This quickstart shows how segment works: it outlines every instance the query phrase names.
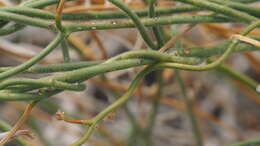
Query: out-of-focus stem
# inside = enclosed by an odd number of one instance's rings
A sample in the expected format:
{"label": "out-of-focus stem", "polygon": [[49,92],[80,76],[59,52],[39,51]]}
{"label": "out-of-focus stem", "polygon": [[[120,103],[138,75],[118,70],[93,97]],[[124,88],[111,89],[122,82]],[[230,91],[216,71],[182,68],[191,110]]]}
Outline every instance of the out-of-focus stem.
{"label": "out-of-focus stem", "polygon": [[186,105],[187,111],[187,113],[191,122],[193,134],[194,134],[194,137],[196,141],[196,145],[199,146],[203,146],[203,138],[200,130],[199,127],[196,117],[193,110],[193,105],[191,100],[187,95],[187,93],[186,88],[182,79],[178,70],[175,71],[176,77],[177,79],[182,92],[184,101]]}

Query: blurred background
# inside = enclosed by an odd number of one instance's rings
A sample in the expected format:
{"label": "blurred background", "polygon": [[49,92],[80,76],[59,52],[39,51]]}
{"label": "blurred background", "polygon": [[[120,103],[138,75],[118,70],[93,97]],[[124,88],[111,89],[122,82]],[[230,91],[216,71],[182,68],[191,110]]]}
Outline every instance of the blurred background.
{"label": "blurred background", "polygon": [[[202,72],[179,71],[186,85],[187,95],[193,102],[195,114],[204,139],[205,146],[220,146],[260,136],[260,96],[243,84],[216,70]],[[139,67],[108,73],[102,76],[96,76],[86,81],[87,89],[82,92],[65,91],[42,102],[35,107],[30,118],[22,128],[32,131],[34,139],[22,137],[33,146],[66,146],[79,139],[86,127],[57,120],[55,115],[57,111],[62,111],[68,116],[78,119],[89,119],[101,111],[126,91],[130,82],[143,67]],[[159,72],[155,71],[146,76],[126,105],[120,108],[99,124],[89,141],[84,145],[89,146],[145,146],[145,136],[138,129],[133,126],[132,115],[136,120],[137,124],[142,128],[147,127],[153,110],[153,103],[158,86],[156,76]],[[195,145],[190,121],[187,115],[182,93],[175,76],[175,72],[169,68],[162,71],[163,81],[162,93],[157,115],[150,138],[154,146],[191,146]],[[131,29],[97,30],[73,33],[68,39],[70,46],[70,55],[73,62],[93,60],[103,60],[124,52],[137,49],[145,49],[146,46],[137,30],[133,28]],[[49,43],[55,36],[51,31],[28,26],[26,28],[10,35],[0,37],[0,66],[14,66],[20,64],[35,55]],[[217,44],[228,38],[233,34],[240,32],[245,26],[237,24],[199,24],[186,33],[179,41],[184,48],[213,45]],[[246,53],[233,53],[227,61],[234,69],[247,75],[260,83],[260,52],[248,52]],[[98,11],[117,10],[113,5],[104,0],[77,0],[68,3],[63,12],[81,12]],[[16,122],[25,108],[27,102],[0,102],[0,119],[12,125]],[[57,48],[49,55],[41,61],[42,65],[54,64],[63,62],[61,48]],[[147,7],[142,0],[124,0],[133,9],[143,9]],[[171,34],[184,29],[187,25],[165,25],[164,29]],[[158,0],[158,7],[172,6],[176,5],[174,1]],[[20,0],[0,0],[2,6],[19,4]],[[39,78],[49,74],[40,74],[38,75],[18,75],[22,77]],[[44,9],[55,12],[55,6],[51,6]],[[253,31],[253,35],[260,35],[260,29]],[[11,141],[8,146],[16,146]],[[256,2],[255,7],[260,7]]]}

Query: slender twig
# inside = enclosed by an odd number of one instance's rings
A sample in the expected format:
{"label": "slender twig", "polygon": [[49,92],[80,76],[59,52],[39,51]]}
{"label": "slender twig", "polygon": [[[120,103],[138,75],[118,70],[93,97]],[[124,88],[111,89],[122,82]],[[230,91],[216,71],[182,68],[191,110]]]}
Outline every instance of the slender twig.
{"label": "slender twig", "polygon": [[[101,64],[104,61],[86,61],[82,62],[78,62],[62,63],[47,65],[38,65],[34,66],[23,72],[21,73],[35,73],[33,74],[48,73],[58,72],[71,71],[77,69],[88,67],[95,65]],[[0,72],[4,72],[10,69],[15,68],[13,67],[0,67]]]}
{"label": "slender twig", "polygon": [[10,87],[8,86],[17,85],[27,85],[43,87],[52,87],[60,89],[72,90],[77,91],[81,91],[85,89],[85,85],[83,84],[81,84],[75,85],[64,82],[59,81],[55,80],[44,81],[32,79],[23,78],[19,78],[17,79],[13,79],[2,81],[0,85],[0,90],[3,89]]}
{"label": "slender twig", "polygon": [[90,30],[91,35],[93,36],[96,41],[102,55],[101,59],[108,59],[106,58],[108,57],[107,50],[104,46],[104,45],[101,40],[96,31],[92,30],[91,32]]}
{"label": "slender twig", "polygon": [[259,85],[259,83],[251,78],[247,76],[244,74],[240,73],[237,71],[236,71],[228,66],[228,65],[223,64],[221,65],[216,69],[219,70],[225,73],[225,75],[227,75],[234,79],[235,79],[241,82],[251,88],[255,91]]}
{"label": "slender twig", "polygon": [[[32,58],[25,62],[15,67],[1,67],[0,70],[0,101],[31,101],[32,103],[28,105],[24,113],[5,138],[0,141],[0,146],[8,142],[25,121],[28,117],[33,107],[39,100],[47,98],[67,90],[81,91],[86,87],[81,83],[95,76],[114,71],[126,69],[141,66],[148,66],[136,76],[123,96],[89,120],[75,120],[67,117],[61,112],[57,114],[58,118],[67,122],[86,125],[88,127],[81,138],[71,146],[81,145],[87,141],[98,124],[118,108],[127,102],[140,81],[148,73],[155,70],[170,68],[194,71],[201,71],[213,69],[217,69],[248,86],[260,93],[260,87],[259,83],[248,77],[222,64],[229,56],[232,53],[236,51],[246,51],[259,50],[259,42],[246,36],[252,30],[260,26],[259,15],[260,10],[252,6],[245,4],[257,0],[239,0],[235,1],[219,0],[176,0],[191,5],[178,5],[174,7],[156,8],[156,0],[149,0],[148,9],[137,10],[133,10],[125,3],[119,0],[108,0],[114,4],[113,9],[109,11],[74,13],[63,13],[63,9],[65,4],[65,0],[30,0],[20,4],[19,6],[5,6],[0,8],[0,35],[7,35],[22,29],[26,26],[34,26],[47,29],[59,33],[48,46]],[[108,59],[105,50],[102,45],[101,41],[97,38],[97,42],[101,47],[104,61],[92,62],[67,63],[70,61],[68,48],[66,44],[67,39],[72,47],[77,49],[89,59],[96,59],[96,55],[86,46],[84,40],[77,37],[72,37],[66,38],[70,33],[82,31],[95,30],[118,29],[121,28],[137,28],[148,47],[155,50],[161,48],[160,51],[147,50],[129,51]],[[216,23],[220,23],[224,22],[253,23],[246,28],[240,35],[235,35],[222,44],[211,47],[198,47],[180,50],[174,55],[165,53],[184,33],[191,29],[193,25],[201,23]],[[146,131],[142,129],[138,130],[139,127],[128,108],[125,105],[125,110],[133,124],[134,134],[138,137],[146,137],[146,144],[150,146],[152,131],[157,113],[162,88],[160,79],[158,83],[157,97],[154,101],[152,110]],[[197,125],[191,102],[186,94],[184,84],[180,76],[177,71],[177,77],[183,93],[189,117],[190,117],[194,134],[197,141],[197,145],[203,145],[203,140]],[[37,63],[53,51],[61,43],[65,63],[61,64],[42,66],[36,66]],[[181,31],[163,46],[165,41],[162,36],[163,32],[162,25],[187,24],[191,26]],[[45,77],[37,79],[20,78],[6,79],[21,73],[51,73],[53,72],[64,72],[59,74],[45,74]],[[171,14],[186,12],[205,11],[214,12],[208,15],[197,15],[197,13],[181,15],[176,16]],[[156,39],[157,45],[152,39],[147,31],[147,27],[152,27],[153,33]],[[212,60],[206,57],[222,54],[218,59]],[[67,2],[66,7],[76,6],[74,2]],[[51,9],[55,9],[54,4],[57,4],[56,13],[46,10]],[[51,6],[47,9],[40,9],[47,6]],[[114,10],[114,8],[118,8],[121,10]],[[14,22],[14,24],[9,24],[9,22]],[[207,59],[207,62],[201,62]]]}
{"label": "slender twig", "polygon": [[17,122],[12,128],[9,132],[7,136],[0,140],[0,145],[3,145],[7,143],[10,139],[11,138],[15,135],[16,131],[19,130],[26,120],[28,119],[31,112],[33,108],[36,104],[38,102],[33,102],[29,104],[28,105],[25,110],[23,114]]}
{"label": "slender twig", "polygon": [[[198,66],[194,65],[189,65],[173,63],[167,63],[157,64],[161,67],[165,67],[181,69],[188,70],[199,71],[208,70],[218,66],[219,65],[233,52],[234,48],[238,45],[239,41],[234,39],[233,39],[228,48],[224,53],[223,55],[213,62],[209,64],[205,65]],[[241,32],[241,35],[246,35],[254,29],[260,25],[260,20],[257,21],[248,26],[245,30]]]}
{"label": "slender twig", "polygon": [[[157,45],[158,47],[156,48],[160,48],[163,44],[164,42],[161,31],[159,26],[156,26],[152,27],[153,32],[157,40]],[[149,0],[149,10],[148,14],[150,18],[154,18],[156,19],[157,15],[156,17],[155,6],[157,5],[157,1],[155,0]]]}
{"label": "slender twig", "polygon": [[90,120],[77,120],[66,117],[64,112],[62,112],[58,111],[56,114],[56,119],[58,120],[62,120],[69,123],[77,124],[90,125],[94,123]]}
{"label": "slender twig", "polygon": [[[0,120],[0,129],[3,131],[8,131],[12,128],[11,125],[10,125],[2,120]],[[16,142],[20,145],[23,146],[27,146],[27,144],[25,140],[20,138],[16,138],[15,141]]]}
{"label": "slender twig", "polygon": [[243,20],[247,22],[253,22],[258,20],[258,18],[250,15],[246,13],[242,12],[238,10],[233,9],[226,6],[215,3],[210,2],[205,0],[176,0],[178,1],[188,3],[196,6],[199,7],[214,11],[214,12],[223,14],[227,16],[229,16],[235,19],[238,19]]}
{"label": "slender twig", "polygon": [[136,87],[139,82],[145,75],[153,70],[154,70],[153,65],[148,67],[139,73],[136,77],[131,83],[126,93],[112,104],[105,109],[93,118],[93,123],[85,132],[83,136],[83,137],[73,144],[70,146],[78,146],[84,143],[91,135],[97,123],[98,123],[112,111],[113,111],[117,108],[123,104],[127,101],[134,91]]}
{"label": "slender twig", "polygon": [[[188,48],[183,49],[179,49],[178,48],[177,53],[179,56],[202,57],[210,57],[212,56],[221,54],[226,51],[227,47],[226,47],[229,43],[230,45],[231,40],[226,40],[221,43],[217,45],[209,46],[203,46]],[[251,51],[255,51],[260,50],[260,47],[258,47],[245,43],[240,42],[234,50],[233,52],[238,52]]]}
{"label": "slender twig", "polygon": [[122,10],[131,18],[138,29],[141,35],[148,46],[152,49],[156,49],[156,47],[151,39],[150,39],[148,34],[147,33],[143,24],[140,20],[139,17],[120,0],[108,0]]}
{"label": "slender twig", "polygon": [[254,16],[259,16],[259,8],[254,7],[249,5],[243,4],[235,1],[221,0],[209,0],[215,3],[217,3],[223,5],[223,4],[227,6],[238,10],[243,11],[250,14]]}
{"label": "slender twig", "polygon": [[[142,25],[143,25],[147,27],[159,25],[176,24],[184,24],[188,23],[195,24],[202,23],[231,22],[235,22],[235,20],[227,19],[229,18],[221,16],[205,15],[193,15],[191,16],[164,16],[156,18],[157,19],[151,18],[146,18],[141,19]],[[133,22],[126,20],[119,21],[115,21],[111,20],[113,21],[103,22],[99,22],[84,24],[67,24],[66,26],[68,30],[69,31],[74,32],[88,30],[102,30],[109,29],[128,28],[135,27],[135,25]],[[46,21],[44,25],[44,23],[40,25],[41,24],[33,23],[27,23],[30,25],[36,25],[40,27],[47,28],[52,24],[46,24]],[[0,19],[1,17],[1,12],[0,14]],[[21,21],[19,20],[17,19],[17,21]],[[241,21],[244,22],[246,21]]]}
{"label": "slender twig", "polygon": [[155,94],[155,98],[153,100],[152,105],[152,109],[150,113],[147,126],[145,132],[145,139],[146,137],[145,145],[148,146],[152,146],[152,142],[151,138],[155,124],[157,115],[158,113],[160,101],[162,96],[163,82],[162,71],[160,71],[157,76],[157,81],[158,79],[157,86],[157,90]]}
{"label": "slender twig", "polygon": [[193,134],[194,134],[194,137],[196,141],[196,146],[203,146],[203,138],[200,130],[199,127],[195,114],[194,115],[193,105],[192,101],[189,98],[187,94],[186,87],[185,89],[184,81],[182,79],[178,70],[175,71],[176,77],[180,86],[184,101],[186,105],[187,111],[187,113],[191,122]]}
{"label": "slender twig", "polygon": [[187,32],[192,29],[192,28],[196,25],[193,24],[189,25],[184,29],[181,31],[180,31],[175,35],[167,42],[159,49],[159,52],[166,52],[167,50],[168,49],[172,47],[175,42]]}
{"label": "slender twig", "polygon": [[65,63],[71,62],[70,61],[69,49],[68,44],[66,39],[63,39],[61,42],[63,57]]}
{"label": "slender twig", "polygon": [[[145,18],[141,19],[142,25],[147,26],[165,25],[170,24],[201,23],[222,22],[235,22],[235,21],[222,16],[202,15],[195,15],[193,16],[168,16],[158,17],[157,19],[149,18]],[[117,29],[120,28],[128,28],[135,27],[135,24],[131,21],[127,20],[123,20],[117,21],[112,20],[112,21],[101,22],[89,23],[79,23],[81,24],[75,23],[67,23],[63,25],[64,29],[66,29],[67,33],[80,31],[91,30]],[[11,13],[7,12],[1,12],[0,15],[0,19],[1,19],[9,21],[14,21],[18,23],[34,26],[56,31],[57,30],[56,26],[52,22],[37,18],[33,18],[26,16]],[[0,30],[0,34],[6,35],[12,33],[22,28],[24,28],[19,25],[15,25],[15,27],[11,26],[8,27],[4,29]],[[17,27],[21,28],[19,29]]]}
{"label": "slender twig", "polygon": [[14,75],[20,72],[22,72],[29,68],[35,64],[49,54],[52,50],[56,48],[62,39],[63,38],[62,34],[58,34],[58,36],[44,49],[38,54],[29,60],[25,62],[20,65],[16,66],[16,67],[6,71],[2,73],[0,73],[0,80],[1,80]]}
{"label": "slender twig", "polygon": [[139,58],[150,59],[164,61],[168,62],[172,62],[188,64],[196,64],[201,63],[202,60],[200,58],[190,57],[191,58],[177,56],[173,56],[165,53],[161,53],[157,51],[147,50],[138,50],[134,51],[129,51],[125,53],[123,53],[112,58],[106,61],[106,63],[108,63],[112,62],[116,60],[128,59],[133,58]]}

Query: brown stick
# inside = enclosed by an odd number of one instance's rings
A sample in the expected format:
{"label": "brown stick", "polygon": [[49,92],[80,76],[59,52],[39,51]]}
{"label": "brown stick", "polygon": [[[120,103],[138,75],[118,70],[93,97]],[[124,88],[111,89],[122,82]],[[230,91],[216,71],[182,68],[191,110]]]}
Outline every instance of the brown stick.
{"label": "brown stick", "polygon": [[17,122],[12,128],[9,132],[7,136],[2,139],[1,138],[0,145],[1,146],[2,146],[8,142],[22,126],[27,119],[29,118],[30,114],[31,113],[33,108],[36,104],[36,102],[34,102],[29,104],[28,104],[23,114]]}

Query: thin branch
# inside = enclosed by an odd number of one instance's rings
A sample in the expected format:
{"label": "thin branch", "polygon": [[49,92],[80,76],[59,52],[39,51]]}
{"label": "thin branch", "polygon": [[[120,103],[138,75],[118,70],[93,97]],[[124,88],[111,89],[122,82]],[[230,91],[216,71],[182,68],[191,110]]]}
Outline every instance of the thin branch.
{"label": "thin branch", "polygon": [[167,42],[159,49],[159,52],[166,52],[167,50],[168,49],[173,46],[174,43],[187,32],[192,29],[195,25],[196,24],[189,24],[186,28],[181,31],[180,31],[175,35]]}
{"label": "thin branch", "polygon": [[25,121],[29,118],[30,114],[31,113],[33,108],[37,103],[38,102],[33,102],[29,104],[28,104],[23,114],[20,118],[12,128],[9,132],[7,136],[0,140],[0,145],[2,145],[2,146],[7,143],[11,138],[12,140],[12,136],[13,138],[17,132],[23,125]]}

